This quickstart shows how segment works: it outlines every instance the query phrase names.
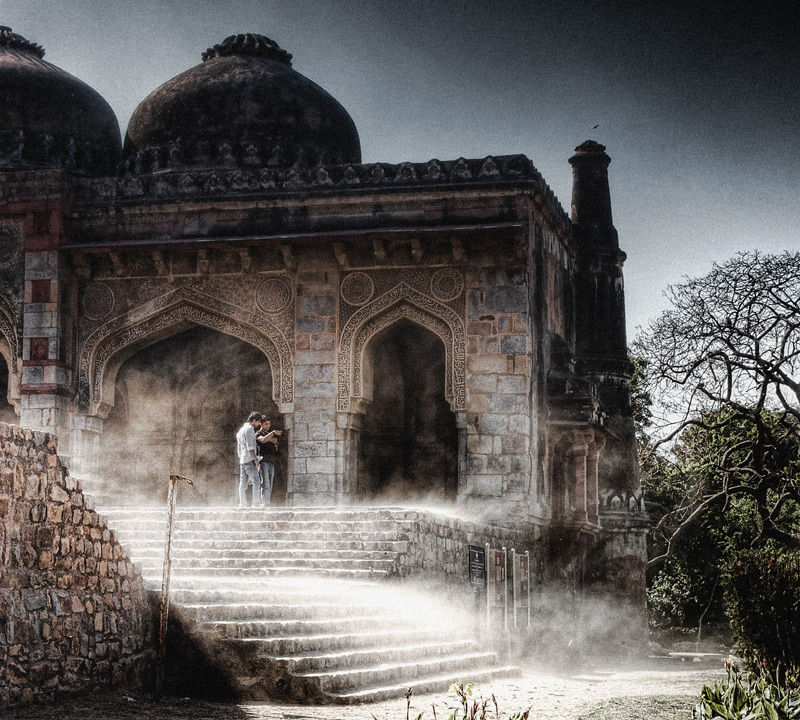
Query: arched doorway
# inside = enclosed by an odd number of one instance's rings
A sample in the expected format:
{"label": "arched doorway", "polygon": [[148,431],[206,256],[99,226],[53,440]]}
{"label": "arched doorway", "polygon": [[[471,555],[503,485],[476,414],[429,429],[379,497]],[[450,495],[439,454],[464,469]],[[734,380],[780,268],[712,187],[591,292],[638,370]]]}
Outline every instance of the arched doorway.
{"label": "arched doorway", "polygon": [[434,333],[406,319],[401,319],[375,335],[365,349],[363,367],[365,404],[360,447],[358,492],[361,497],[392,500],[422,499],[451,500],[456,498],[458,480],[457,455],[458,434],[455,417],[445,396],[445,349],[442,340]]}
{"label": "arched doorway", "polygon": [[[273,427],[282,428],[283,423],[271,393],[273,385],[270,364],[260,350],[236,338],[203,327],[195,326],[139,350],[121,365],[116,375],[114,404],[104,424],[100,453],[108,470],[100,469],[106,483],[111,481],[120,495],[119,503],[163,501],[168,475],[176,471],[192,479],[196,486],[186,492],[186,502],[192,504],[234,504],[239,462],[235,453],[235,433],[252,409],[267,413],[273,420]],[[283,453],[276,469],[273,502],[283,502],[286,492],[286,457]]]}

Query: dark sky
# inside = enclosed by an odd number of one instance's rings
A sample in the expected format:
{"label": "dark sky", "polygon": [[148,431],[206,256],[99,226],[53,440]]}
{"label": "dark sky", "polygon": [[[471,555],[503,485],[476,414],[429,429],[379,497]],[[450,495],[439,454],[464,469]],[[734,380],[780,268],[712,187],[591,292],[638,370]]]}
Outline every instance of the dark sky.
{"label": "dark sky", "polygon": [[530,157],[568,208],[572,171],[567,161],[575,146],[590,137],[608,146],[615,223],[628,258],[626,269],[629,334],[666,306],[663,289],[683,276],[700,274],[739,251],[755,249],[771,252],[800,248],[800,139],[800,2],[609,0],[309,0],[0,0],[0,22],[47,49],[47,59],[88,82],[112,104],[124,129],[135,106],[158,85],[198,62],[202,51],[235,32],[257,32],[269,36],[294,55],[293,67],[332,93],[349,111],[359,128],[365,162],[425,161],[523,152]]}

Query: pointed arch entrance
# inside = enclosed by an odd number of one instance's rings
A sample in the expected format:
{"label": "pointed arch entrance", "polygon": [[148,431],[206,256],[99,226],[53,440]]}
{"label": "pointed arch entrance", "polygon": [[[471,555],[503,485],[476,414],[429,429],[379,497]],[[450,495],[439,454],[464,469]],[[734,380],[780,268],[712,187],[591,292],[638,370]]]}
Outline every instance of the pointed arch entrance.
{"label": "pointed arch entrance", "polygon": [[395,500],[424,499],[455,500],[458,487],[458,434],[455,415],[446,396],[446,348],[437,334],[406,318],[400,318],[382,329],[369,340],[362,355],[363,416],[358,471],[357,493],[361,498]]}
{"label": "pointed arch entrance", "polygon": [[338,373],[338,405],[340,427],[346,428],[347,452],[344,464],[343,489],[352,497],[369,499],[384,498],[391,501],[426,498],[452,500],[457,498],[465,470],[466,430],[466,343],[463,317],[446,305],[402,282],[359,308],[347,319],[340,333]]}
{"label": "pointed arch entrance", "polygon": [[[115,373],[113,405],[104,424],[99,453],[108,461],[104,480],[122,494],[120,502],[146,501],[150,495],[161,501],[165,486],[164,479],[171,472],[181,472],[196,483],[190,492],[192,504],[232,504],[238,475],[234,435],[251,410],[268,413],[275,427],[283,428],[283,421],[272,395],[272,373],[269,361],[259,349],[239,339],[204,327],[192,326],[140,349],[122,361]],[[280,455],[272,501],[281,502],[285,496],[287,474],[284,460]]]}

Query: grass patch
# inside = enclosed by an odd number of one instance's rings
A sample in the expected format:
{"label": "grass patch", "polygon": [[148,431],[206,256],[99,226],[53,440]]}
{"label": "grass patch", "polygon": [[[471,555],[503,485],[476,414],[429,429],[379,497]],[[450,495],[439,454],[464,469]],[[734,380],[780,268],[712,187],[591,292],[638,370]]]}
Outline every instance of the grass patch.
{"label": "grass patch", "polygon": [[580,716],[577,720],[686,720],[692,717],[692,710],[699,700],[699,695],[657,695],[644,697],[635,696],[616,698],[600,703],[589,712]]}

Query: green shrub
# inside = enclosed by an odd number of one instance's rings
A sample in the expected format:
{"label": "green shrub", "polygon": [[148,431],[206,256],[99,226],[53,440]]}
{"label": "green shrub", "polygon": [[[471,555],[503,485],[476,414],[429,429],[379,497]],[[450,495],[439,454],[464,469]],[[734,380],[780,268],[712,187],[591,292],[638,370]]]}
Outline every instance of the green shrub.
{"label": "green shrub", "polygon": [[800,553],[778,555],[765,551],[745,551],[738,554],[732,563],[727,598],[729,615],[739,655],[750,671],[774,678],[778,682],[786,681],[796,685],[800,666]]}
{"label": "green shrub", "polygon": [[792,689],[772,683],[764,675],[755,679],[751,676],[743,677],[737,667],[727,662],[728,678],[726,683],[715,682],[714,687],[703,686],[700,703],[695,707],[694,717],[703,720],[721,719],[726,720],[800,720],[800,692],[796,689]]}

